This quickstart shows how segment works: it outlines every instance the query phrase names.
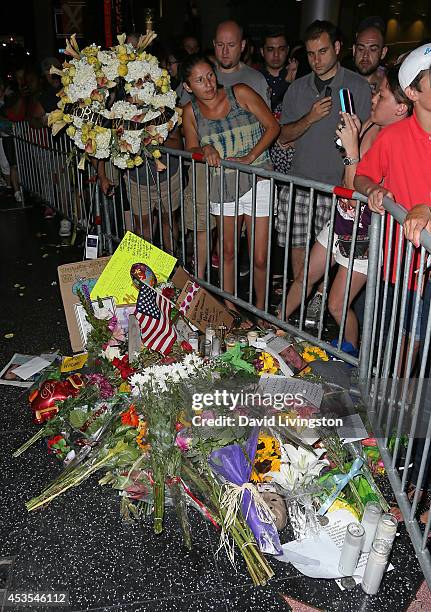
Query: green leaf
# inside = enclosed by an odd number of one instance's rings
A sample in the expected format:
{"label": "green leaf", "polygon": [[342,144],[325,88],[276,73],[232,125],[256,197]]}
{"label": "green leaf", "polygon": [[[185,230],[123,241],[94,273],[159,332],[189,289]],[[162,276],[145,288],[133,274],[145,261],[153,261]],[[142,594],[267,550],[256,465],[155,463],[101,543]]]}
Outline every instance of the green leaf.
{"label": "green leaf", "polygon": [[88,412],[81,409],[75,409],[70,412],[69,417],[69,421],[71,426],[75,429],[80,429],[84,424],[88,417]]}

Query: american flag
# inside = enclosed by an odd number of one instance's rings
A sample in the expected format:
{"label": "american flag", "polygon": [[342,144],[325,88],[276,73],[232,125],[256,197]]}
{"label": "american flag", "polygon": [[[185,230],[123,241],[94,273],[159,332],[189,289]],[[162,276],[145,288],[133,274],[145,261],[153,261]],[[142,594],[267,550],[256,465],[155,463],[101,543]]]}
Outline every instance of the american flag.
{"label": "american flag", "polygon": [[169,353],[177,337],[176,331],[170,319],[170,302],[162,295],[153,289],[148,284],[143,283],[140,289],[135,312],[135,316],[140,326],[142,343],[148,348],[159,352],[165,355]]}

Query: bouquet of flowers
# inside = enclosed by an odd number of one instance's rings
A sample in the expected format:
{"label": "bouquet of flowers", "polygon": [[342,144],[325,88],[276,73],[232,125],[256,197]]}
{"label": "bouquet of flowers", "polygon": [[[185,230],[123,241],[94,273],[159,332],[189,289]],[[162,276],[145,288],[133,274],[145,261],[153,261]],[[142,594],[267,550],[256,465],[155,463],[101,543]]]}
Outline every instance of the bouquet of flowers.
{"label": "bouquet of flowers", "polygon": [[118,36],[118,45],[106,51],[94,44],[80,50],[74,34],[67,42],[65,54],[73,58],[64,63],[62,70],[52,67],[51,72],[60,75],[63,88],[59,93],[58,109],[49,114],[48,124],[52,127],[54,135],[67,126],[66,133],[84,153],[79,165],[82,169],[88,156],[103,159],[110,158],[115,165],[123,169],[138,166],[143,163],[142,154],[150,155],[157,161],[161,155],[159,148],[179,120],[179,110],[176,106],[176,95],[170,86],[170,78],[167,71],[159,66],[157,58],[144,51],[157,35],[153,32],[139,38],[137,49],[125,42],[126,34]]}

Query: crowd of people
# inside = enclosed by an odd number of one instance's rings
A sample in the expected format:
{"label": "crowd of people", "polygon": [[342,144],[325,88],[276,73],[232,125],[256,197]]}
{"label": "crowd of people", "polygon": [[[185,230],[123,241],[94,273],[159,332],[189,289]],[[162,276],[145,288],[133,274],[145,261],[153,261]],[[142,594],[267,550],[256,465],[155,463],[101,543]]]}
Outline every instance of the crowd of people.
{"label": "crowd of people", "polygon": [[[344,339],[354,352],[358,350],[360,339],[358,320],[352,304],[366,283],[368,228],[372,211],[382,212],[381,201],[384,194],[394,198],[410,211],[404,224],[406,236],[417,244],[419,229],[429,224],[431,194],[423,165],[418,158],[418,150],[425,156],[429,132],[428,83],[425,73],[408,83],[404,74],[408,65],[430,67],[429,54],[421,56],[423,45],[402,61],[388,63],[384,20],[371,16],[357,26],[351,57],[336,26],[326,21],[315,21],[305,31],[302,41],[290,43],[282,28],[265,32],[259,44],[246,38],[242,26],[232,20],[220,23],[216,29],[212,47],[202,53],[197,37],[185,35],[179,45],[151,49],[169,73],[183,111],[183,124],[169,135],[166,147],[200,154],[210,168],[209,213],[205,164],[196,164],[194,185],[183,175],[181,184],[178,158],[171,156],[169,168],[156,174],[156,165],[130,174],[124,225],[149,239],[152,235],[159,204],[164,249],[175,253],[179,235],[179,210],[183,194],[185,227],[196,234],[195,273],[200,278],[206,277],[209,229],[211,233],[211,264],[216,267],[223,263],[223,289],[233,294],[235,283],[235,246],[244,243],[235,238],[235,229],[247,236],[249,256],[253,251],[253,260],[241,274],[253,269],[255,306],[264,310],[269,232],[273,226],[278,247],[289,248],[292,281],[285,299],[285,309],[277,311],[281,320],[289,320],[301,302],[306,246],[311,247],[307,269],[307,317],[315,320],[321,314],[322,284],[327,250],[331,249],[331,265],[338,267],[332,279],[327,307],[337,323],[341,323],[351,241],[356,211],[356,202],[338,199],[333,239],[330,245],[332,196],[317,192],[311,200],[310,189],[279,184],[272,196],[269,179],[258,180],[253,190],[253,174],[225,169],[222,189],[220,183],[220,161],[225,160],[331,185],[343,185],[366,194],[370,202],[359,211],[358,236],[348,298]],[[49,71],[51,65],[61,67],[58,58],[45,58],[38,71],[34,65],[16,66],[7,82],[0,81],[1,138],[0,143],[0,166],[6,188],[12,191],[18,203],[21,199],[13,140],[7,122],[27,120],[34,129],[46,127],[48,113],[56,108],[60,79]],[[395,143],[383,151],[381,143],[399,130],[415,131],[412,145],[395,157]],[[122,178],[110,176],[103,162],[96,163],[101,188],[107,196]],[[354,102],[354,110],[342,112],[338,92],[346,89]],[[60,234],[70,234],[70,221],[63,219]],[[140,35],[130,32],[126,41],[135,47]],[[418,341],[422,338],[420,322],[414,336]],[[44,213],[48,218],[55,213],[48,207]],[[223,236],[222,253],[216,236]],[[411,333],[406,321],[406,335]]]}

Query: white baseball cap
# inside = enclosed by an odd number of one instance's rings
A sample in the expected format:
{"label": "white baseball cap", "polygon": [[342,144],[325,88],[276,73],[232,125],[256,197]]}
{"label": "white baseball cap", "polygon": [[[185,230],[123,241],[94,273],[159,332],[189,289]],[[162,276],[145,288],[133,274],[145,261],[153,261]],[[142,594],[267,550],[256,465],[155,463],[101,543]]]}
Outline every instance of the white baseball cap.
{"label": "white baseball cap", "polygon": [[431,67],[431,43],[427,43],[410,52],[401,64],[398,77],[401,88],[404,90],[409,86],[420,72]]}

